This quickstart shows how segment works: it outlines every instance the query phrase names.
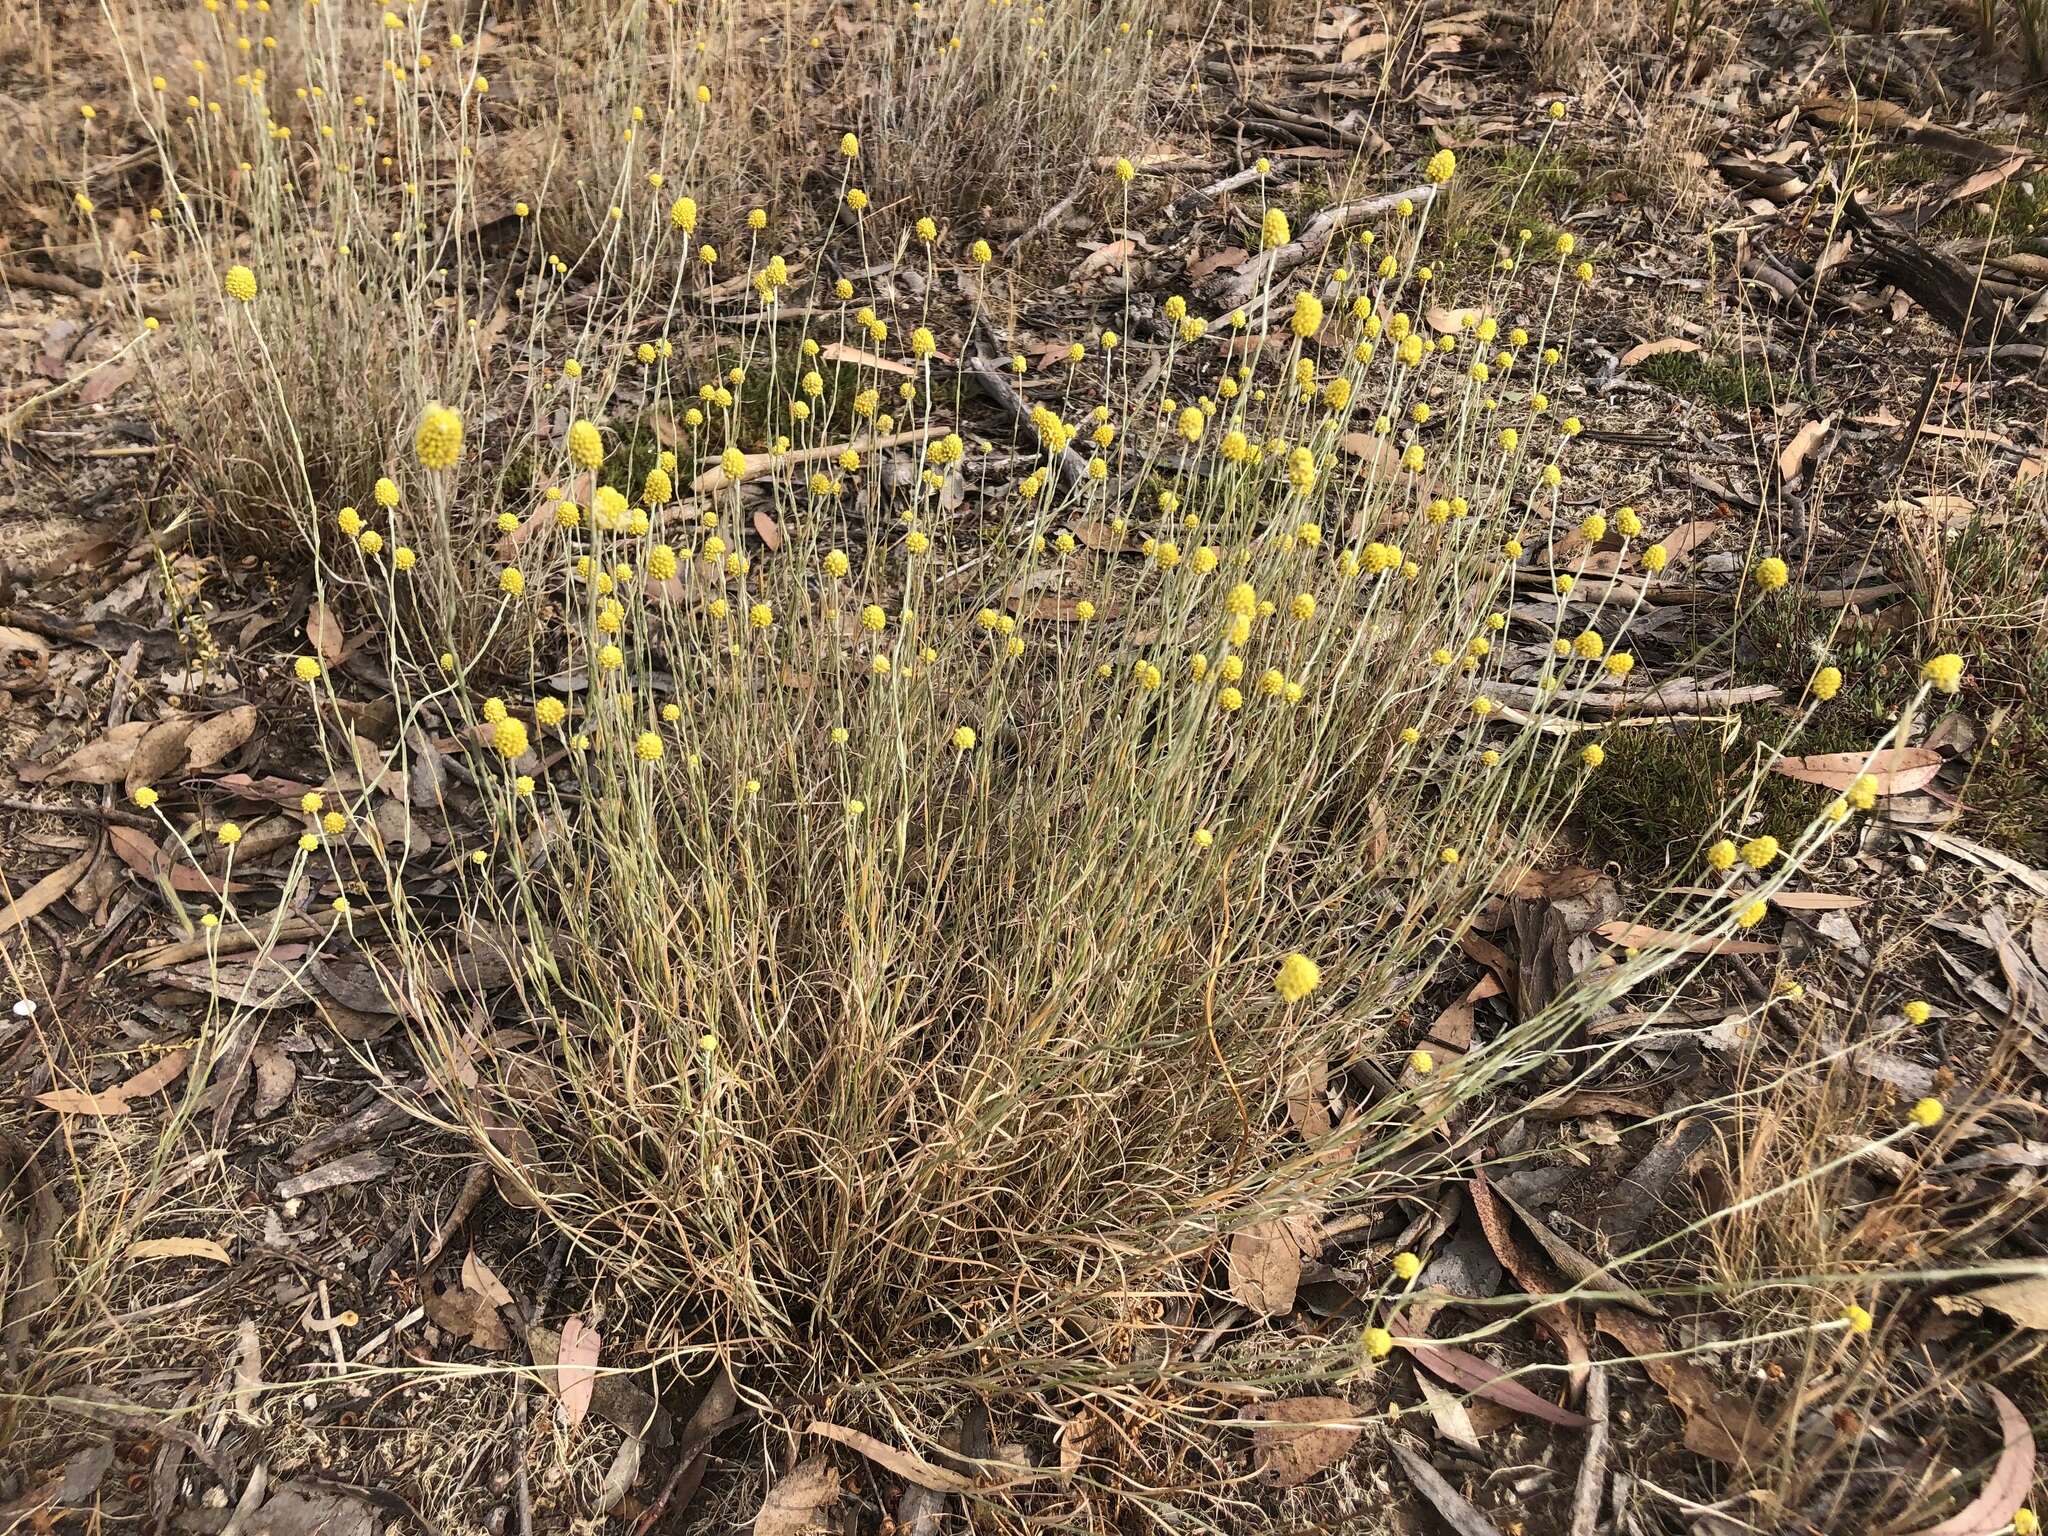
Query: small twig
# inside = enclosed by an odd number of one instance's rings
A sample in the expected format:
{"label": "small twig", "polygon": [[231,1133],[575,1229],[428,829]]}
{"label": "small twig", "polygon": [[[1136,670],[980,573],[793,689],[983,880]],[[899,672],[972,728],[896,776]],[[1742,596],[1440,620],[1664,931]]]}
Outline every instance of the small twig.
{"label": "small twig", "polygon": [[488,1162],[479,1162],[470,1172],[447,1219],[440,1226],[418,1266],[422,1285],[433,1265],[446,1249],[455,1234],[471,1215],[491,1181],[492,1171]]}
{"label": "small twig", "polygon": [[1394,209],[1405,199],[1420,208],[1434,200],[1435,186],[1422,186],[1363,200],[1335,205],[1316,214],[1292,242],[1258,254],[1242,266],[1225,289],[1225,303],[1236,308],[1246,303],[1270,282],[1322,253],[1336,233],[1349,225]]}
{"label": "small twig", "polygon": [[1008,248],[1008,254],[1013,256],[1027,244],[1054,226],[1072,207],[1090,179],[1085,175],[1077,176],[1074,188],[1063,198],[1051,206],[1021,235],[1011,242]]}
{"label": "small twig", "polygon": [[[1021,427],[1031,425],[1031,409],[995,363],[985,357],[974,355],[963,358],[963,366]],[[1063,481],[1075,486],[1085,486],[1088,476],[1087,463],[1069,446],[1061,450],[1056,459]]]}
{"label": "small twig", "polygon": [[1608,1385],[1604,1366],[1595,1362],[1590,1369],[1586,1399],[1586,1413],[1590,1422],[1574,1497],[1570,1536],[1594,1536],[1606,1482],[1607,1447],[1610,1431],[1608,1401]]}

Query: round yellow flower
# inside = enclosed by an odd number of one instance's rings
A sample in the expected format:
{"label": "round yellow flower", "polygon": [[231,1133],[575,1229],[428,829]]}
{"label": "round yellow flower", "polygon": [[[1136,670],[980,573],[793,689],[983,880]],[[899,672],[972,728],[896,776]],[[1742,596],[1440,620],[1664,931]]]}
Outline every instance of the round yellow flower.
{"label": "round yellow flower", "polygon": [[1395,1255],[1392,1261],[1392,1267],[1397,1278],[1404,1282],[1412,1281],[1420,1274],[1423,1267],[1420,1257],[1410,1251],[1403,1250]]}
{"label": "round yellow flower", "polygon": [[452,468],[460,457],[463,439],[463,419],[458,410],[435,401],[426,405],[416,431],[415,452],[421,465],[431,471],[442,471]]}
{"label": "round yellow flower", "polygon": [[135,804],[144,809],[152,808],[157,804],[160,797],[158,792],[154,787],[147,785],[142,785],[135,790],[132,797]]}
{"label": "round yellow flower", "polygon": [[736,483],[743,478],[747,467],[746,455],[736,446],[729,446],[721,453],[720,466],[728,481]]}
{"label": "round yellow flower", "polygon": [[1785,561],[1775,556],[1768,556],[1758,561],[1752,572],[1752,580],[1761,591],[1772,591],[1783,588],[1789,580],[1789,570]]}
{"label": "round yellow flower", "polygon": [[525,590],[525,579],[522,571],[516,566],[507,566],[500,571],[498,584],[501,591],[507,595],[515,597],[521,596]]}
{"label": "round yellow flower", "polygon": [[1953,694],[1959,691],[1964,671],[1964,661],[1960,655],[1951,653],[1936,656],[1924,663],[1920,674],[1923,679],[1943,693]]}
{"label": "round yellow flower", "polygon": [[651,763],[660,759],[664,752],[664,745],[659,735],[651,730],[638,734],[634,744],[634,754],[639,761]]}
{"label": "round yellow flower", "polygon": [[1284,1000],[1290,1003],[1300,1002],[1310,995],[1321,982],[1320,966],[1304,954],[1295,951],[1284,958],[1273,980],[1275,989]]}
{"label": "round yellow flower", "polygon": [[584,471],[595,471],[601,467],[604,457],[602,437],[597,425],[586,419],[576,419],[569,428],[567,435],[567,448],[573,462]]}
{"label": "round yellow flower", "polygon": [[972,727],[964,724],[955,728],[951,734],[952,745],[958,750],[964,752],[974,749],[977,742],[977,734]]}
{"label": "round yellow flower", "polygon": [[491,744],[501,757],[509,761],[525,755],[529,747],[529,736],[524,724],[517,717],[509,716],[493,725],[490,737]]}
{"label": "round yellow flower", "polygon": [[1843,675],[1839,669],[1831,665],[1821,667],[1814,675],[1811,685],[1812,691],[1817,698],[1823,701],[1829,701],[1836,697],[1843,683]]}
{"label": "round yellow flower", "polygon": [[257,280],[251,268],[240,263],[229,267],[223,278],[223,290],[227,297],[241,303],[251,303],[257,295],[258,287]]}
{"label": "round yellow flower", "polygon": [[1842,1321],[1847,1324],[1851,1332],[1861,1335],[1867,1334],[1872,1330],[1874,1319],[1868,1311],[1859,1305],[1852,1303],[1843,1308],[1840,1316]]}
{"label": "round yellow flower", "polygon": [[1603,765],[1605,757],[1604,748],[1596,743],[1588,745],[1582,749],[1579,755],[1581,763],[1589,770],[1596,770]]}
{"label": "round yellow flower", "polygon": [[1946,1112],[1939,1098],[1925,1097],[1914,1103],[1908,1115],[1912,1123],[1924,1129],[1931,1128],[1940,1122]]}
{"label": "round yellow flower", "polygon": [[1450,149],[1441,149],[1434,154],[1426,164],[1424,173],[1427,181],[1439,186],[1447,183],[1454,177],[1457,167],[1456,157]]}
{"label": "round yellow flower", "polygon": [[241,841],[243,834],[238,824],[228,821],[221,824],[217,831],[217,839],[220,844],[231,847]]}
{"label": "round yellow flower", "polygon": [[1261,229],[1261,249],[1270,249],[1288,244],[1292,239],[1289,221],[1284,211],[1276,207],[1270,207],[1263,214]]}
{"label": "round yellow flower", "polygon": [[1394,1340],[1392,1335],[1386,1328],[1376,1326],[1365,1329],[1362,1336],[1362,1342],[1367,1354],[1374,1360],[1385,1359],[1394,1349]]}
{"label": "round yellow flower", "polygon": [[1932,1008],[1925,1000],[1913,999],[1904,1004],[1902,1011],[1909,1023],[1918,1026],[1926,1024],[1932,1016]]}

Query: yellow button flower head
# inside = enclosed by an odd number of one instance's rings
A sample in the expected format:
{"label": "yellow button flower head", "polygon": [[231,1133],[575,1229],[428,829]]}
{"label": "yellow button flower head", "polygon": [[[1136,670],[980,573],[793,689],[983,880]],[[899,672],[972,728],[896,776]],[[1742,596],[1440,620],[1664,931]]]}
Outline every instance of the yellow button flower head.
{"label": "yellow button flower head", "polygon": [[1641,563],[1644,569],[1654,574],[1663,572],[1668,563],[1668,551],[1662,543],[1656,543],[1644,548],[1641,557]]}
{"label": "yellow button flower head", "polygon": [[1395,1255],[1392,1261],[1392,1268],[1397,1277],[1404,1282],[1411,1281],[1420,1274],[1423,1266],[1419,1257],[1411,1251],[1403,1250]]}
{"label": "yellow button flower head", "polygon": [[911,334],[910,345],[913,356],[921,360],[930,358],[936,352],[936,343],[933,333],[926,327],[921,325],[914,328]]}
{"label": "yellow button flower head", "polygon": [[1743,861],[1753,869],[1760,871],[1766,868],[1780,855],[1780,844],[1773,835],[1763,834],[1743,844],[1739,851]]}
{"label": "yellow button flower head", "polygon": [[1133,181],[1136,173],[1135,166],[1127,157],[1118,156],[1114,163],[1114,174],[1120,183],[1128,184]]}
{"label": "yellow button flower head", "polygon": [[430,471],[442,471],[453,467],[460,457],[463,438],[463,420],[459,411],[438,401],[428,403],[423,412],[415,435],[415,451],[420,463]]}
{"label": "yellow button flower head", "polygon": [[1926,1024],[1932,1016],[1932,1006],[1920,999],[1913,999],[1903,1005],[1903,1014],[1911,1024],[1918,1026]]}
{"label": "yellow button flower head", "polygon": [[2035,1512],[2030,1507],[2023,1507],[2013,1513],[2012,1521],[2014,1536],[2041,1536],[2042,1524]]}
{"label": "yellow button flower head", "polygon": [[657,465],[649,469],[643,483],[642,499],[649,507],[661,507],[673,499],[673,485],[669,474]]}
{"label": "yellow button flower head", "polygon": [[747,467],[745,455],[736,447],[728,447],[721,453],[720,466],[728,481],[737,483],[744,475]]}
{"label": "yellow button flower head", "polygon": [[522,571],[517,566],[506,566],[499,573],[499,589],[507,595],[515,597],[521,596],[525,590],[525,579]]}
{"label": "yellow button flower head", "polygon": [[1263,214],[1261,230],[1261,249],[1271,249],[1288,244],[1291,240],[1291,227],[1284,211],[1276,207],[1270,207]]}
{"label": "yellow button flower head", "polygon": [[978,265],[986,265],[992,260],[993,254],[992,249],[986,239],[976,239],[969,248],[970,259]]}
{"label": "yellow button flower head", "polygon": [[375,483],[373,490],[374,499],[382,507],[388,510],[396,507],[400,499],[400,489],[394,480],[387,477],[380,477]]}
{"label": "yellow button flower head", "polygon": [[1410,1069],[1420,1075],[1427,1075],[1434,1071],[1435,1063],[1433,1055],[1425,1049],[1418,1049],[1410,1053],[1408,1064]]}
{"label": "yellow button flower head", "polygon": [[935,221],[928,216],[917,218],[914,226],[915,232],[920,240],[928,245],[932,243],[937,239],[938,230]]}
{"label": "yellow button flower head", "polygon": [[493,725],[490,735],[491,744],[501,757],[509,761],[525,755],[529,747],[528,732],[523,722],[516,717],[509,716]]}
{"label": "yellow button flower head", "polygon": [[1785,561],[1775,556],[1767,556],[1757,562],[1751,574],[1753,582],[1761,591],[1772,591],[1783,588],[1789,580],[1789,570]]}
{"label": "yellow button flower head", "polygon": [[231,847],[239,842],[242,838],[242,829],[235,822],[229,821],[221,824],[217,832],[217,838],[220,844]]}
{"label": "yellow button flower head", "polygon": [[1761,923],[1767,914],[1766,904],[1760,900],[1754,900],[1743,906],[1736,915],[1737,925],[1745,929],[1753,928]]}
{"label": "yellow button flower head", "polygon": [[1299,337],[1306,339],[1315,335],[1322,325],[1324,317],[1324,307],[1318,297],[1304,290],[1295,295],[1289,328]]}
{"label": "yellow button flower head", "polygon": [[223,278],[223,290],[227,297],[241,303],[250,303],[256,298],[258,290],[257,280],[251,268],[240,263],[229,267]]}
{"label": "yellow button flower head", "polygon": [[868,196],[863,189],[857,187],[848,190],[846,194],[846,201],[849,208],[856,212],[865,210],[869,202]]}
{"label": "yellow button flower head", "polygon": [[586,419],[576,419],[569,427],[566,441],[569,454],[573,462],[584,471],[595,471],[602,466],[604,455],[602,436],[596,424]]}
{"label": "yellow button flower head", "polygon": [[1843,675],[1839,669],[1831,665],[1824,666],[1817,671],[1812,679],[1811,688],[1815,696],[1822,701],[1829,701],[1836,697],[1843,683]]}
{"label": "yellow button flower head", "polygon": [[567,716],[567,707],[561,699],[551,696],[546,696],[537,701],[534,708],[535,717],[543,726],[552,727],[559,726]]}
{"label": "yellow button flower head", "polygon": [[1450,149],[1441,149],[1434,154],[1426,164],[1424,173],[1427,180],[1436,185],[1446,184],[1454,177],[1457,167],[1456,157]]}
{"label": "yellow button flower head", "polygon": [[1912,1122],[1924,1129],[1931,1128],[1940,1122],[1946,1112],[1940,1100],[1930,1097],[1926,1097],[1917,1101],[1910,1110],[1909,1117]]}
{"label": "yellow button flower head", "polygon": [[1841,1320],[1848,1325],[1851,1332],[1861,1335],[1870,1333],[1874,1320],[1871,1314],[1862,1306],[1852,1303],[1843,1308],[1840,1314]]}
{"label": "yellow button flower head", "polygon": [[652,763],[659,760],[664,754],[664,745],[660,736],[654,731],[645,731],[638,735],[634,744],[634,754],[639,761]]}
{"label": "yellow button flower head", "polygon": [[749,626],[760,631],[772,627],[774,620],[773,610],[769,603],[763,601],[754,603],[749,607],[748,618]]}
{"label": "yellow button flower head", "polygon": [[1275,975],[1274,986],[1279,995],[1288,1003],[1297,1003],[1308,997],[1321,982],[1320,966],[1304,954],[1295,951],[1284,958]]}
{"label": "yellow button flower head", "polygon": [[1581,763],[1589,770],[1596,770],[1603,765],[1605,757],[1604,748],[1595,742],[1583,748],[1579,754]]}
{"label": "yellow button flower head", "polygon": [[852,158],[858,155],[860,148],[858,136],[851,132],[847,132],[842,137],[839,148],[842,155],[848,158]]}
{"label": "yellow button flower head", "polygon": [[977,734],[972,727],[964,724],[955,728],[951,735],[952,744],[958,751],[965,752],[974,748],[977,742]]}
{"label": "yellow button flower head", "polygon": [[1951,653],[1936,656],[1924,663],[1920,674],[1922,679],[1944,693],[1953,694],[1959,691],[1964,671],[1964,663],[1961,655]]}
{"label": "yellow button flower head", "polygon": [[311,683],[317,681],[322,673],[322,666],[318,658],[308,655],[303,655],[295,659],[294,666],[295,674],[301,682]]}
{"label": "yellow button flower head", "polygon": [[1383,1327],[1367,1327],[1362,1336],[1362,1342],[1368,1356],[1375,1360],[1385,1359],[1394,1349],[1394,1339],[1390,1332]]}
{"label": "yellow button flower head", "polygon": [[670,216],[672,226],[686,234],[694,231],[698,221],[698,206],[693,197],[683,196],[676,199],[671,205]]}

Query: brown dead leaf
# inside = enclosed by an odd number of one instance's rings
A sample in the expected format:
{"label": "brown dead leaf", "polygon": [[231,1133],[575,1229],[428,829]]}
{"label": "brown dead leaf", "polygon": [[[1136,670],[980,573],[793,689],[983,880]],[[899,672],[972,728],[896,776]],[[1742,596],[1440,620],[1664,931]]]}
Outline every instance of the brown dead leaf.
{"label": "brown dead leaf", "polygon": [[914,368],[899,361],[840,342],[825,345],[820,354],[822,360],[913,378],[917,372]]}
{"label": "brown dead leaf", "polygon": [[1392,47],[1394,39],[1391,34],[1381,31],[1374,31],[1349,40],[1341,51],[1340,60],[1345,63],[1353,63],[1385,53]]}
{"label": "brown dead leaf", "polygon": [[1074,268],[1071,276],[1072,280],[1078,281],[1112,267],[1128,267],[1129,258],[1137,251],[1137,243],[1132,237],[1125,237],[1096,247]]}
{"label": "brown dead leaf", "polygon": [[979,1486],[971,1479],[936,1465],[917,1455],[901,1450],[864,1433],[828,1421],[814,1420],[807,1425],[806,1433],[829,1439],[848,1447],[907,1481],[935,1491],[963,1493],[977,1490]]}
{"label": "brown dead leaf", "polygon": [[1617,1306],[1601,1305],[1596,1312],[1596,1328],[1621,1344],[1638,1359],[1679,1410],[1685,1422],[1684,1443],[1696,1453],[1734,1467],[1763,1464],[1774,1452],[1775,1436],[1768,1422],[1753,1405],[1720,1390],[1703,1368],[1671,1356],[1662,1332],[1654,1325]]}
{"label": "brown dead leaf", "polygon": [[2004,1444],[1996,1465],[1977,1497],[1958,1513],[1911,1536],[1991,1536],[2010,1527],[2013,1516],[2025,1502],[2035,1475],[2036,1445],[2028,1418],[1998,1388],[1987,1385],[1984,1389],[1998,1411]]}
{"label": "brown dead leaf", "polygon": [[1565,1427],[1576,1428],[1585,1426],[1585,1417],[1541,1397],[1511,1377],[1506,1371],[1463,1349],[1416,1339],[1398,1340],[1416,1361],[1441,1379],[1504,1408]]}
{"label": "brown dead leaf", "polygon": [[[421,1309],[435,1326],[486,1351],[501,1352],[511,1348],[511,1336],[491,1299],[468,1285],[452,1286],[426,1285],[421,1288]],[[558,1373],[555,1379],[558,1392],[562,1376]]]}
{"label": "brown dead leaf", "polygon": [[1833,426],[1834,416],[1824,416],[1801,427],[1780,451],[1777,462],[1782,481],[1788,485],[1796,484],[1803,476]]}
{"label": "brown dead leaf", "polygon": [[1977,1289],[1966,1293],[1971,1300],[1999,1311],[2023,1327],[2035,1330],[2048,1330],[2048,1270],[2041,1273]]}
{"label": "brown dead leaf", "polygon": [[1681,562],[1691,551],[1710,540],[1724,525],[1724,519],[1712,518],[1691,520],[1677,526],[1657,542],[1663,545],[1668,560],[1667,569]]}
{"label": "brown dead leaf", "polygon": [[1441,334],[1460,335],[1470,330],[1487,316],[1486,309],[1466,307],[1456,308],[1432,305],[1425,310],[1425,319],[1431,329]]}
{"label": "brown dead leaf", "polygon": [[783,534],[774,517],[765,509],[758,509],[754,512],[752,522],[756,533],[766,549],[772,552],[777,551],[782,547],[784,540]]}
{"label": "brown dead leaf", "polygon": [[1701,349],[1697,343],[1678,337],[1667,337],[1659,339],[1641,342],[1625,351],[1618,360],[1619,369],[1627,369],[1651,358],[1665,355],[1698,353]]}
{"label": "brown dead leaf", "polygon": [[1307,1397],[1266,1402],[1256,1408],[1257,1423],[1253,1433],[1254,1456],[1261,1482],[1271,1489],[1296,1487],[1342,1459],[1356,1442],[1360,1433],[1359,1412],[1345,1399],[1330,1397]]}
{"label": "brown dead leaf", "polygon": [[180,768],[185,760],[187,743],[199,722],[191,719],[175,718],[158,722],[150,727],[136,747],[125,774],[125,788],[130,797],[140,786],[157,784]]}
{"label": "brown dead leaf", "polygon": [[185,771],[190,772],[211,768],[250,740],[258,722],[257,706],[249,703],[213,716],[197,724],[186,740]]}
{"label": "brown dead leaf", "polygon": [[1244,247],[1230,246],[1192,263],[1187,274],[1191,281],[1199,282],[1219,272],[1234,271],[1249,259],[1249,253]]}
{"label": "brown dead leaf", "polygon": [[345,638],[341,626],[323,602],[316,599],[308,611],[305,630],[308,639],[323,662],[331,666],[339,663],[344,653]]}
{"label": "brown dead leaf", "polygon": [[510,1305],[513,1299],[509,1290],[491,1268],[471,1249],[466,1254],[460,1272],[463,1286],[483,1297],[493,1306]]}
{"label": "brown dead leaf", "polygon": [[102,785],[122,783],[138,745],[151,728],[148,722],[129,721],[115,727],[52,766],[24,764],[15,771],[23,783],[47,782],[58,784],[72,782]]}
{"label": "brown dead leaf", "polygon": [[1687,935],[1651,926],[1616,920],[1600,924],[1595,931],[1623,948],[1646,949],[1671,949],[1686,953],[1703,954],[1760,955],[1776,952],[1779,946],[1772,942],[1725,938],[1715,939],[1702,935]]}
{"label": "brown dead leaf", "polygon": [[232,1263],[231,1256],[223,1246],[209,1239],[186,1237],[174,1237],[135,1242],[126,1252],[131,1260],[158,1259],[201,1258],[224,1265]]}
{"label": "brown dead leaf", "polygon": [[809,1536],[832,1529],[824,1514],[841,1498],[840,1476],[827,1457],[820,1455],[799,1462],[769,1490],[753,1524],[753,1536]]}
{"label": "brown dead leaf", "polygon": [[1944,760],[1939,752],[1923,746],[1886,749],[1871,753],[1848,751],[1779,759],[1771,765],[1774,771],[1786,777],[1845,793],[1860,775],[1867,772],[1877,783],[1877,794],[1884,796],[1915,792],[1928,786],[1938,774]]}
{"label": "brown dead leaf", "polygon": [[40,688],[47,680],[49,649],[46,641],[31,632],[0,624],[0,690],[23,692]]}
{"label": "brown dead leaf", "polygon": [[27,922],[69,892],[91,867],[97,856],[97,848],[89,847],[64,865],[34,883],[0,911],[0,933],[5,933]]}
{"label": "brown dead leaf", "polygon": [[1252,1224],[1232,1236],[1228,1257],[1229,1289],[1239,1302],[1260,1316],[1278,1316],[1292,1310],[1306,1252],[1312,1251],[1319,1225],[1315,1214],[1305,1211]]}
{"label": "brown dead leaf", "polygon": [[296,1079],[296,1067],[289,1053],[279,1046],[263,1041],[254,1047],[252,1057],[255,1094],[250,1107],[250,1117],[257,1120],[266,1119],[283,1105],[292,1093]]}
{"label": "brown dead leaf", "polygon": [[167,1053],[155,1063],[124,1082],[96,1092],[68,1089],[53,1090],[37,1096],[37,1103],[61,1113],[114,1117],[128,1113],[134,1100],[150,1097],[166,1088],[184,1072],[190,1061],[190,1051],[179,1049]]}
{"label": "brown dead leaf", "polygon": [[596,1368],[603,1343],[599,1332],[572,1316],[564,1325],[559,1343],[555,1389],[562,1403],[565,1417],[571,1428],[577,1425],[589,1410],[597,1375]]}

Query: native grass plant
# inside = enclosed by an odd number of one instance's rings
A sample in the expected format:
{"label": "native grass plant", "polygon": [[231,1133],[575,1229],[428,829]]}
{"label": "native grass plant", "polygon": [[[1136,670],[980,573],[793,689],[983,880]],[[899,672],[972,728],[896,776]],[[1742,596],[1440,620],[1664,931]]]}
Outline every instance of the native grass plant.
{"label": "native grass plant", "polygon": [[971,0],[966,9],[915,6],[908,25],[883,29],[871,62],[872,80],[859,94],[859,136],[866,146],[866,190],[885,208],[896,204],[970,220],[987,209],[1034,210],[1087,183],[1095,160],[1127,136],[1163,63],[1154,42],[1166,8],[1155,0],[1112,6],[1024,0]]}
{"label": "native grass plant", "polygon": [[[1453,310],[1429,290],[1427,189],[1281,281],[1287,213],[1266,208],[1267,277],[1245,308],[1210,317],[1169,296],[1144,368],[1106,331],[1051,368],[962,369],[994,322],[909,307],[885,271],[827,281],[776,252],[765,214],[740,219],[744,269],[697,298],[732,305],[713,349],[669,319],[708,212],[671,184],[606,207],[577,259],[538,259],[525,370],[492,366],[460,252],[378,222],[338,176],[335,197],[396,283],[335,279],[342,241],[220,249],[221,228],[174,198],[183,261],[218,271],[213,362],[248,411],[220,441],[290,471],[256,507],[292,509],[317,593],[378,615],[378,665],[401,712],[388,759],[369,763],[319,658],[295,663],[331,772],[297,807],[307,819],[287,890],[329,901],[404,997],[451,1125],[645,1304],[656,1355],[693,1370],[713,1357],[915,1421],[945,1389],[1015,1392],[1156,1380],[1160,1338],[1224,1281],[1217,1255],[1236,1233],[1306,1234],[1396,1193],[1447,1153],[1441,1129],[1508,1083],[1578,1054],[1588,1076],[1622,1044],[1567,1047],[1593,1012],[1740,929],[1875,788],[1860,782],[1788,847],[1699,828],[1710,893],[1672,896],[1662,944],[1640,948],[1449,1070],[1397,1027],[1502,876],[1529,863],[1605,761],[1582,706],[1629,681],[1633,656],[1609,645],[1665,562],[1641,514],[1563,511],[1580,423],[1558,407],[1577,308],[1598,289],[1569,237],[1509,239],[1487,289]],[[376,460],[328,488],[297,374],[300,306],[349,290],[405,341]],[[1365,1370],[1390,1351],[1409,1270],[1360,1338],[1231,1354],[1205,1375],[1274,1385]],[[851,136],[832,239],[867,252],[881,241]],[[986,394],[1028,428],[1006,449],[979,440]],[[416,786],[417,821],[379,817],[391,782]],[[936,224],[889,231],[930,263]],[[1940,657],[1923,688],[1956,689],[1961,659]],[[244,927],[231,909],[201,915],[206,939]],[[1754,573],[1762,601],[1788,578],[1769,558]],[[1841,686],[1825,667],[1808,688],[1809,713]],[[238,827],[213,828],[231,869]]]}

